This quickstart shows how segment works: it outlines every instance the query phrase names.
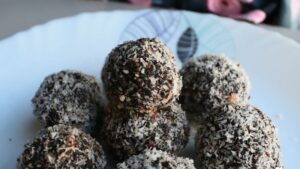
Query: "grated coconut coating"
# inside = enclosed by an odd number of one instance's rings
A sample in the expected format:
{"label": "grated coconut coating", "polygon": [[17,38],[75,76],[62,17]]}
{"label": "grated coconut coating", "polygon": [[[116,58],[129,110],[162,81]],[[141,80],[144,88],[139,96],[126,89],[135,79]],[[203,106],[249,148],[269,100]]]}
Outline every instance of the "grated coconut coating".
{"label": "grated coconut coating", "polygon": [[34,110],[34,114],[38,117],[42,126],[45,127],[51,126],[57,124],[62,124],[69,125],[80,128],[89,133],[93,133],[96,123],[98,117],[100,101],[100,88],[97,82],[94,77],[76,71],[64,70],[46,77],[32,100]]}
{"label": "grated coconut coating", "polygon": [[198,134],[197,132],[195,143],[197,155],[197,161],[201,169],[216,169],[223,168],[230,169],[243,168],[272,169],[278,169],[282,168],[282,164],[280,156],[280,148],[277,135],[277,131],[270,118],[258,109],[249,105],[241,105],[229,104],[215,112],[202,123],[199,125]]}
{"label": "grated coconut coating", "polygon": [[109,102],[113,102],[119,109],[135,109],[139,111],[158,109],[167,106],[177,98],[181,89],[182,83],[181,79],[176,69],[176,62],[174,57],[170,50],[163,43],[156,39],[143,38],[135,41],[129,41],[122,44],[113,49],[109,55],[102,71],[102,78],[107,97]]}
{"label": "grated coconut coating", "polygon": [[131,157],[122,163],[117,164],[117,169],[196,169],[194,165],[194,164],[193,160],[187,158],[177,157],[173,155],[166,152],[154,149],[146,149],[144,152],[138,155],[135,155]]}
{"label": "grated coconut coating", "polygon": [[86,169],[102,169],[106,166],[106,161],[104,153],[101,145],[89,135],[76,128],[73,128],[69,126],[61,125],[56,125],[43,130],[40,133],[32,142],[25,145],[25,149],[22,154],[18,160],[17,168],[20,169]]}
{"label": "grated coconut coating", "polygon": [[122,112],[110,112],[104,121],[104,133],[106,137],[108,143],[113,150],[114,154],[121,160],[125,159],[133,155],[141,153],[145,149],[154,147],[161,150],[166,151],[173,153],[177,153],[184,148],[188,140],[189,133],[189,129],[186,118],[185,112],[181,108],[179,104],[172,104],[171,106],[162,109],[157,112],[147,113],[142,113],[131,110],[126,111]]}
{"label": "grated coconut coating", "polygon": [[231,103],[246,104],[249,98],[250,88],[250,83],[244,71],[239,64],[234,63],[230,59],[223,56],[211,55],[204,55],[204,56],[193,58],[188,61],[183,67],[180,72],[182,76],[183,85],[180,99],[182,103],[183,109],[187,111],[187,116],[190,121],[198,121],[205,118],[212,110],[225,104]]}

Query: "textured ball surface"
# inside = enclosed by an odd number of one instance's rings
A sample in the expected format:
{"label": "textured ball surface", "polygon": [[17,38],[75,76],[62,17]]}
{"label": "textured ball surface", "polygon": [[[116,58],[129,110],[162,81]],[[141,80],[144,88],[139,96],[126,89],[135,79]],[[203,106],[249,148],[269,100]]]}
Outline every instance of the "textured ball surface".
{"label": "textured ball surface", "polygon": [[135,155],[126,160],[125,162],[117,164],[117,169],[196,169],[193,163],[194,163],[193,160],[186,158],[177,157],[166,152],[154,149],[146,149],[144,152],[138,155]]}
{"label": "textured ball surface", "polygon": [[106,161],[102,147],[97,141],[87,134],[76,128],[73,128],[62,125],[56,125],[43,130],[42,130],[38,136],[30,143],[25,145],[25,149],[19,159],[17,167],[20,169],[70,169],[102,169],[106,166]]}
{"label": "textured ball surface", "polygon": [[173,153],[176,153],[183,149],[187,142],[188,141],[189,129],[187,122],[185,113],[178,104],[173,104],[170,106],[162,109],[157,112],[149,113],[142,113],[131,110],[125,111],[120,113],[118,112],[110,112],[104,121],[104,132],[106,136],[107,141],[113,150],[115,154],[120,160],[125,159],[133,155],[141,153],[144,149],[149,148],[155,148]]}
{"label": "textured ball surface", "polygon": [[[187,111],[187,115],[189,120],[193,121],[198,118],[203,119],[208,115],[210,111],[225,104],[231,103],[246,104],[249,98],[250,86],[249,81],[244,71],[239,64],[233,62],[227,58],[223,56],[209,55],[205,55],[205,56],[193,58],[188,61],[183,67],[180,72],[182,76],[183,80],[183,84],[181,96],[181,100],[183,109]],[[194,115],[197,115],[196,119]]]}
{"label": "textured ball surface", "polygon": [[122,44],[113,49],[109,55],[102,71],[102,78],[107,97],[109,102],[113,102],[120,109],[125,109],[148,110],[164,107],[168,106],[179,94],[182,83],[181,79],[176,69],[176,62],[174,57],[170,50],[161,42],[157,39],[142,38],[135,41],[129,41]]}
{"label": "textured ball surface", "polygon": [[57,124],[62,124],[69,125],[80,128],[87,132],[92,133],[95,127],[97,118],[98,118],[100,98],[100,89],[98,84],[94,77],[75,71],[66,70],[48,76],[46,77],[32,100],[34,110],[34,114],[38,117],[42,126],[45,127],[51,126]]}
{"label": "textured ball surface", "polygon": [[232,104],[221,108],[203,122],[200,126],[195,141],[196,145],[197,159],[200,165],[199,167],[205,169],[209,169],[226,168],[230,169],[241,168],[269,168],[276,169],[282,168],[282,165],[280,157],[280,147],[278,141],[276,128],[272,123],[271,119],[262,112],[256,108],[248,105],[241,106]]}

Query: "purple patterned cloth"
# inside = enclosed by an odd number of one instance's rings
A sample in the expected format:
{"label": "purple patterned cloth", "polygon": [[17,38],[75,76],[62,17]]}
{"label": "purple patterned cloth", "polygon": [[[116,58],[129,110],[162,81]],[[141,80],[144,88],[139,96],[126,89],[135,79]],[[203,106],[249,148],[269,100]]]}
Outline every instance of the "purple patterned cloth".
{"label": "purple patterned cloth", "polygon": [[218,15],[230,17],[238,19],[245,20],[255,23],[259,23],[263,22],[266,18],[266,13],[262,10],[256,9],[258,10],[252,10],[246,13],[242,13],[242,5],[245,4],[253,3],[253,0],[207,0],[207,6],[209,11]]}
{"label": "purple patterned cloth", "polygon": [[[171,1],[165,0],[128,0],[132,3],[138,5],[149,7],[156,4],[158,2],[162,4],[167,3],[172,4],[168,6],[171,7],[181,8],[181,4],[186,4],[191,3],[188,5],[193,6],[190,4],[199,4],[199,9],[195,11],[204,12],[208,12],[216,14],[221,16],[230,17],[235,19],[248,21],[256,24],[264,22],[271,13],[275,11],[279,4],[279,0],[180,0],[175,0]],[[197,9],[196,6],[192,8]],[[181,9],[186,9],[185,7]],[[162,5],[165,6],[167,5]]]}

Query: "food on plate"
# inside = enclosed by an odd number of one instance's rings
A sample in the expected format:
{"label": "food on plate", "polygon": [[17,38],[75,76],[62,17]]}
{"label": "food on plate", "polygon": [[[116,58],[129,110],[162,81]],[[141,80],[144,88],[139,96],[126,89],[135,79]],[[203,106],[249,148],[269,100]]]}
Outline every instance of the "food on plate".
{"label": "food on plate", "polygon": [[60,168],[77,169],[87,168],[92,169],[103,169],[106,165],[106,159],[101,145],[89,135],[85,133],[79,129],[69,126],[61,125],[55,125],[42,130],[40,132],[32,142],[25,145],[25,149],[18,160],[17,168],[22,169],[35,169],[39,168],[48,169],[56,169]]}
{"label": "food on plate", "polygon": [[229,103],[246,104],[249,98],[250,92],[250,83],[246,74],[242,67],[238,64],[232,61],[228,58],[224,56],[220,55],[205,55],[200,57],[192,58],[184,65],[180,72],[182,76],[183,85],[181,94],[180,99],[184,110],[188,111],[187,112],[188,119],[193,122],[196,121],[196,123],[204,119],[214,109]]}
{"label": "food on plate", "polygon": [[32,100],[33,105],[34,113],[38,118],[40,120],[41,126],[46,127],[51,126],[57,124],[61,124],[70,125],[81,129],[89,133],[93,133],[100,110],[100,88],[97,82],[94,77],[85,74],[77,71],[65,70],[50,75],[45,78]]}
{"label": "food on plate", "polygon": [[282,168],[282,164],[280,154],[280,148],[277,135],[277,131],[270,118],[260,110],[250,105],[243,105],[229,104],[222,107],[210,114],[206,121],[201,123],[198,130],[195,141],[195,145],[197,154],[196,160],[199,164],[199,168],[227,168],[231,169],[238,168],[255,168],[276,169]]}
{"label": "food on plate", "polygon": [[174,103],[169,106],[161,109],[155,112],[141,113],[134,110],[130,110],[124,109],[121,113],[119,109],[115,109],[108,112],[104,122],[103,132],[106,136],[106,140],[108,144],[112,147],[113,151],[117,157],[121,160],[123,160],[133,155],[141,153],[144,149],[149,148],[155,148],[169,152],[173,153],[177,153],[184,148],[188,140],[189,133],[189,129],[186,118],[185,112],[182,110],[180,104]]}
{"label": "food on plate", "polygon": [[178,157],[169,153],[162,151],[154,149],[146,149],[140,154],[131,156],[130,158],[125,161],[121,163],[117,164],[117,169],[196,169],[194,165],[193,159]]}
{"label": "food on plate", "polygon": [[[191,132],[191,141],[195,142],[196,162],[199,168],[207,169],[222,168],[230,169],[239,168],[282,168],[280,148],[276,129],[271,120],[266,114],[248,103],[250,96],[250,82],[244,70],[240,65],[221,55],[209,55],[193,58],[186,62],[179,74],[176,68],[176,61],[169,48],[157,39],[144,38],[133,41],[129,41],[119,45],[111,51],[102,70],[103,91],[95,78],[77,71],[65,70],[50,75],[45,78],[32,100],[34,112],[43,127],[33,141],[25,145],[25,149],[17,161],[17,168],[22,169],[49,168],[98,169],[105,168],[107,162],[102,146],[88,134],[95,134],[109,153],[108,157],[116,158],[110,162],[123,161],[117,164],[116,169],[195,169],[193,160],[176,156],[186,145]],[[196,136],[192,133],[196,131]]]}
{"label": "food on plate", "polygon": [[108,101],[111,102],[120,109],[135,109],[142,112],[156,109],[168,106],[173,102],[180,93],[182,82],[176,67],[176,62],[174,57],[169,48],[157,39],[142,38],[135,41],[129,41],[119,45],[110,52],[102,71],[102,78]]}

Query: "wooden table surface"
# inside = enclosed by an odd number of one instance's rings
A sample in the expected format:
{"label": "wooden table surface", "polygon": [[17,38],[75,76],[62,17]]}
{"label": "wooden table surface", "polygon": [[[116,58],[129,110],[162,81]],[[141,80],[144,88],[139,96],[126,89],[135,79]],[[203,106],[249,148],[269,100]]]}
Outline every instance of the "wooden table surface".
{"label": "wooden table surface", "polygon": [[[0,40],[8,37],[20,31],[25,30],[35,25],[41,24],[54,19],[64,17],[75,15],[84,12],[88,12],[105,11],[119,9],[125,9],[132,10],[141,9],[141,7],[125,4],[127,3],[108,2],[104,0],[53,0],[0,0]],[[300,32],[296,32],[285,28],[263,25],[258,25],[268,30],[277,32],[294,40],[300,42]]]}

